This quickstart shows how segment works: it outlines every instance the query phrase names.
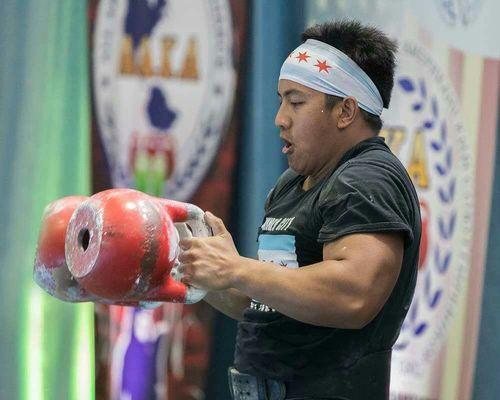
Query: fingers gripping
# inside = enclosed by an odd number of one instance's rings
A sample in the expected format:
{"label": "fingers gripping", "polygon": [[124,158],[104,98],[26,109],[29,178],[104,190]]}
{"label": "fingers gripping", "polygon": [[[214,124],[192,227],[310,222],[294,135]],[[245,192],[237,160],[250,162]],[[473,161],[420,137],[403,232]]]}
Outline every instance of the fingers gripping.
{"label": "fingers gripping", "polygon": [[207,223],[211,228],[213,232],[214,236],[221,235],[222,235],[228,232],[222,220],[211,213],[207,211],[206,213],[205,211],[205,220]]}

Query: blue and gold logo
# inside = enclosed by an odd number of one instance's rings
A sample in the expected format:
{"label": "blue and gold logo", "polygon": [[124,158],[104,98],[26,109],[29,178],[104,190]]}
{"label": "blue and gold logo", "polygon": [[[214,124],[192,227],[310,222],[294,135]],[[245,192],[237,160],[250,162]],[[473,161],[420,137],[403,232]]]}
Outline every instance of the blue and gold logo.
{"label": "blue and gold logo", "polygon": [[181,0],[132,0],[122,2],[103,0],[99,5],[95,29],[93,61],[95,101],[99,128],[112,172],[113,186],[132,187],[155,195],[183,201],[187,201],[200,184],[216,153],[232,109],[235,87],[235,73],[232,60],[232,25],[230,7],[227,0],[193,0],[188,3]]}

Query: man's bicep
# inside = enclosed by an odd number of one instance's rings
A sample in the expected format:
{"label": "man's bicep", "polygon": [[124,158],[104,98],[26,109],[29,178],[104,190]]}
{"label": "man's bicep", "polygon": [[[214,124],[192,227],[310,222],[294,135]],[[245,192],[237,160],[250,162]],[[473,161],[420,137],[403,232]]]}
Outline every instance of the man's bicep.
{"label": "man's bicep", "polygon": [[323,259],[340,261],[342,278],[352,282],[352,287],[360,301],[364,305],[363,310],[369,320],[373,319],[383,306],[392,292],[398,278],[402,264],[404,249],[404,235],[400,232],[393,232],[389,233],[358,233],[344,236],[332,242],[323,244]]}

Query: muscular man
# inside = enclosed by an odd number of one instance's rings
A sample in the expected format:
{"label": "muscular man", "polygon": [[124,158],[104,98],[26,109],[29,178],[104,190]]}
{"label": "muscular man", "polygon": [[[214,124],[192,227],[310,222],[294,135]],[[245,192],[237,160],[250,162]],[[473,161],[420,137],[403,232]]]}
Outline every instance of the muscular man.
{"label": "muscular man", "polygon": [[290,168],[278,179],[265,204],[265,217],[259,231],[258,261],[240,256],[222,220],[206,212],[206,219],[214,231],[214,237],[181,241],[184,282],[209,290],[206,300],[216,308],[239,321],[234,364],[229,374],[234,399],[386,399],[389,395],[390,355],[414,293],[421,228],[417,195],[404,167],[378,135],[382,124],[380,117],[383,108],[388,107],[393,84],[395,44],[378,30],[352,21],[342,21],[314,26],[303,33],[303,43],[289,55],[282,66],[278,86],[278,94],[281,103],[276,119]]}

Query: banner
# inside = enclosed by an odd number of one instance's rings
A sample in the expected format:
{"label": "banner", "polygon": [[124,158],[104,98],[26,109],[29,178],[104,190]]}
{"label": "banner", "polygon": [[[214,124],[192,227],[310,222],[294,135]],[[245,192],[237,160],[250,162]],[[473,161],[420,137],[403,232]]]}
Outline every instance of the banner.
{"label": "banner", "polygon": [[393,393],[431,396],[432,392],[422,388],[432,386],[428,368],[439,359],[436,350],[442,347],[447,338],[453,318],[459,305],[458,299],[465,288],[470,269],[474,206],[473,185],[473,170],[471,148],[459,111],[458,100],[448,79],[425,48],[416,42],[402,41],[400,45],[397,74],[391,107],[384,116],[384,128],[382,134],[393,151],[404,163],[419,193],[422,219],[422,239],[420,251],[418,284],[412,303],[395,347],[392,365],[393,377],[391,387]]}
{"label": "banner", "polygon": [[61,0],[21,1],[3,1],[0,16],[0,45],[2,57],[0,64],[0,187],[2,199],[0,207],[0,297],[2,305],[0,336],[0,399],[49,399],[89,400],[94,397],[93,308],[91,304],[75,304],[65,303],[51,296],[35,284],[33,277],[33,267],[40,224],[45,206],[59,198],[73,194],[87,195],[90,190],[89,157],[89,81],[87,68],[86,5],[82,2],[69,2]]}
{"label": "banner", "polygon": [[398,41],[399,47],[394,88],[390,108],[383,113],[384,126],[381,134],[406,167],[418,192],[421,204],[423,228],[418,280],[414,298],[393,351],[391,383],[391,399],[469,399],[471,395],[480,313],[480,301],[488,231],[494,160],[500,66],[497,39],[500,35],[500,28],[493,20],[499,4],[493,1],[443,1],[437,0],[396,2],[385,0],[370,2],[360,0],[352,2],[308,2],[309,23],[346,17],[377,26]]}
{"label": "banner", "polygon": [[[242,35],[234,31],[233,25],[244,27],[242,6],[226,0],[156,1],[135,1],[119,2],[103,0],[90,4],[92,46],[93,100],[95,134],[93,143],[94,187],[96,191],[109,187],[131,187],[156,196],[182,201],[189,201],[226,219],[229,212],[236,129],[237,122],[233,115]],[[203,302],[190,306],[164,303],[153,309],[136,309],[125,307],[109,307],[109,319],[103,306],[99,315],[98,352],[99,356],[98,397],[116,399],[197,399],[203,397],[206,369],[210,353],[212,308]]]}

